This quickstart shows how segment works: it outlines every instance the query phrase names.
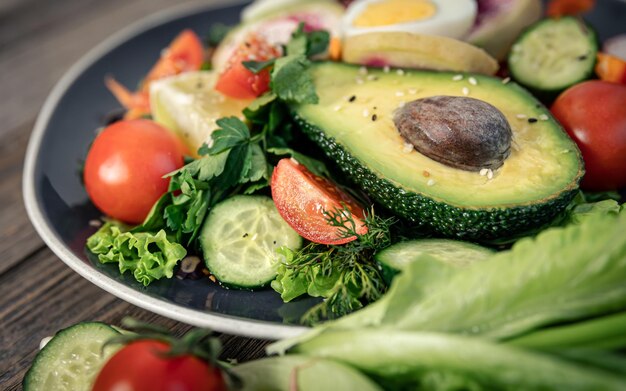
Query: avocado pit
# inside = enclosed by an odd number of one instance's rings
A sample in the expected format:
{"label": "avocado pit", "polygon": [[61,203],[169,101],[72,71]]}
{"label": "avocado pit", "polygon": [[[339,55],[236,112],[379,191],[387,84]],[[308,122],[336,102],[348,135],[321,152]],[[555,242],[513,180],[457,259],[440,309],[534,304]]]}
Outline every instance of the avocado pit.
{"label": "avocado pit", "polygon": [[510,154],[512,131],[503,113],[491,104],[474,98],[451,96],[433,96],[412,101],[407,103],[394,114],[395,125],[402,137],[420,153],[438,162],[454,168],[470,171],[479,171],[483,169],[498,169]]}

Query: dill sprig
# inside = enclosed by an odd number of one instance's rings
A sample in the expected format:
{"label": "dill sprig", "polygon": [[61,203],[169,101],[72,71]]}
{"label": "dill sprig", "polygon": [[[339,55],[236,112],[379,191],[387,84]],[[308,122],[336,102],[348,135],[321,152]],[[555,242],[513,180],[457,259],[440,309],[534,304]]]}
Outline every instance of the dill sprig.
{"label": "dill sprig", "polygon": [[298,251],[290,253],[284,266],[291,271],[294,277],[306,279],[309,294],[323,297],[323,301],[310,308],[303,316],[301,321],[306,324],[315,324],[325,320],[337,318],[359,309],[368,303],[375,301],[385,293],[388,287],[374,258],[375,253],[391,245],[391,226],[398,221],[394,218],[383,218],[376,215],[373,208],[365,215],[364,222],[368,229],[366,234],[357,234],[357,226],[350,212],[345,208],[324,212],[330,225],[338,228],[341,237],[347,238],[356,236],[356,240],[340,245],[325,245],[310,243]]}

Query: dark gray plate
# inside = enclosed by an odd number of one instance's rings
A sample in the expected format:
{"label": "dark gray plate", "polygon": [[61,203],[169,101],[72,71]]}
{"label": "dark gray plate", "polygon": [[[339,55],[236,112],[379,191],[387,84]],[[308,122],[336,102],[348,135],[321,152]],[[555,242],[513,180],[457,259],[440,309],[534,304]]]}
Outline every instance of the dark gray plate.
{"label": "dark gray plate", "polygon": [[[195,325],[229,333],[256,337],[277,339],[296,335],[304,331],[304,327],[292,325],[311,304],[310,299],[284,304],[276,293],[270,290],[255,292],[228,290],[206,280],[184,280],[174,279],[155,282],[148,287],[143,287],[128,276],[121,276],[113,265],[104,266],[90,260],[84,250],[85,239],[96,230],[88,222],[102,216],[89,201],[77,174],[79,161],[84,158],[95,129],[102,125],[103,117],[119,106],[103,84],[104,76],[111,73],[123,84],[131,86],[138,82],[158,57],[161,51],[181,29],[192,28],[202,36],[207,33],[212,23],[236,23],[241,6],[229,6],[221,9],[177,9],[152,16],[120,32],[95,48],[72,67],[56,86],[44,105],[32,134],[27,153],[24,176],[24,197],[28,213],[35,227],[48,246],[68,265],[91,282],[126,301],[164,316]],[[626,2],[603,0],[588,19],[598,30],[601,39],[626,31]]]}
{"label": "dark gray plate", "polygon": [[24,175],[24,196],[29,215],[35,227],[46,243],[63,261],[84,277],[105,290],[131,303],[159,314],[191,324],[229,333],[257,337],[277,339],[298,334],[306,328],[292,325],[311,304],[309,299],[286,304],[270,289],[256,292],[225,289],[207,279],[193,280],[174,279],[158,281],[145,288],[129,275],[120,275],[115,265],[102,265],[87,256],[84,248],[86,239],[97,229],[89,226],[89,220],[101,218],[101,213],[90,203],[77,174],[79,161],[84,158],[97,128],[101,126],[104,117],[119,106],[103,84],[104,76],[112,74],[125,85],[135,85],[156,60],[161,50],[184,28],[192,28],[201,36],[206,35],[212,23],[236,24],[242,6],[230,6],[219,9],[176,9],[147,18],[110,38],[94,49],[73,66],[56,86],[43,107],[30,140]]}

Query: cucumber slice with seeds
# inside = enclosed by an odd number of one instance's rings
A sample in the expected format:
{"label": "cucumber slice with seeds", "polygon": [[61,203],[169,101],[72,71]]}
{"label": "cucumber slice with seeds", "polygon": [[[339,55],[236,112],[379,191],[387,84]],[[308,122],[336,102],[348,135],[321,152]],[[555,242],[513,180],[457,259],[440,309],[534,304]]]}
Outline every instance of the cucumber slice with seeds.
{"label": "cucumber slice with seeds", "polygon": [[419,239],[397,243],[391,246],[378,253],[375,258],[382,268],[383,276],[389,283],[395,275],[405,269],[407,265],[418,259],[421,254],[425,254],[429,255],[443,263],[459,269],[469,266],[475,262],[483,260],[492,256],[495,252],[492,250],[472,243],[454,240],[444,239]]}
{"label": "cucumber slice with seeds", "polygon": [[296,250],[302,246],[302,239],[281,217],[271,199],[264,196],[241,195],[232,197],[215,206],[209,214],[200,234],[200,243],[207,268],[221,283],[232,287],[248,289],[261,287],[272,281],[276,276],[280,258],[275,250],[283,246]]}
{"label": "cucumber slice with seeds", "polygon": [[511,74],[517,82],[537,92],[550,93],[557,93],[579,82],[590,78],[593,74],[598,46],[596,35],[592,29],[577,18],[571,17],[564,17],[557,19],[545,19],[531,26],[521,35],[513,46],[509,55],[508,63]]}
{"label": "cucumber slice with seeds", "polygon": [[91,390],[92,383],[104,364],[121,346],[108,346],[103,350],[103,346],[106,341],[120,334],[115,329],[103,323],[97,322],[83,322],[59,331],[36,356],[31,367],[24,377],[23,386],[24,391],[52,391],[63,390],[86,391]]}

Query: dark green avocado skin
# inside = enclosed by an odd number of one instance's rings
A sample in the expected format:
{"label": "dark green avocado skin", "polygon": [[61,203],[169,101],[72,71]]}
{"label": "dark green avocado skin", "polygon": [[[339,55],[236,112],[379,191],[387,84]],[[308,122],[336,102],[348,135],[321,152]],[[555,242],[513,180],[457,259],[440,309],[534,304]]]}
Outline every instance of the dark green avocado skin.
{"label": "dark green avocado skin", "polygon": [[462,208],[429,198],[421,194],[407,191],[378,176],[367,168],[367,166],[352,156],[338,143],[332,138],[327,136],[321,129],[293,113],[294,120],[308,137],[320,146],[328,157],[337,163],[341,170],[374,199],[393,213],[421,226],[426,227],[444,236],[466,240],[484,242],[502,242],[528,233],[554,221],[557,216],[562,213],[578,192],[578,180],[570,189],[565,189],[554,198],[527,205],[495,208]]}

